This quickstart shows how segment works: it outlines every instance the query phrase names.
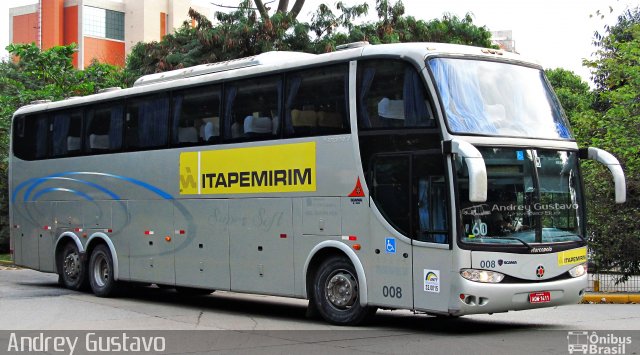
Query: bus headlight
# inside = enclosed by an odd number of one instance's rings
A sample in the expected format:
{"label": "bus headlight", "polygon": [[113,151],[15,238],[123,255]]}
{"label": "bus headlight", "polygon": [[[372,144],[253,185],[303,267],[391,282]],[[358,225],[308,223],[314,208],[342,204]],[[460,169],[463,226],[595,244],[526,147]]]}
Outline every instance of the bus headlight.
{"label": "bus headlight", "polygon": [[486,283],[499,283],[504,279],[505,275],[494,271],[483,270],[473,269],[462,269],[459,274],[464,278],[471,281]]}
{"label": "bus headlight", "polygon": [[569,270],[570,275],[575,278],[575,277],[579,277],[582,276],[587,273],[587,264],[585,263],[583,263]]}

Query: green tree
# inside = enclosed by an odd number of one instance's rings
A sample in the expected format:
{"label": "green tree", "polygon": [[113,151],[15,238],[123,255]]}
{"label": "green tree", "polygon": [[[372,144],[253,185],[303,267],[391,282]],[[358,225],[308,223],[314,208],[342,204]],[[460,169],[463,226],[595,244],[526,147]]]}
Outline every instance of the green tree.
{"label": "green tree", "polygon": [[[640,218],[640,100],[640,13],[638,7],[621,15],[615,25],[606,27],[604,33],[596,33],[594,43],[597,47],[596,60],[583,62],[592,70],[595,85],[592,108],[570,116],[581,146],[595,146],[611,151],[620,161],[627,177],[627,202],[623,205],[614,205],[611,179],[607,171],[601,166],[587,162],[584,166],[585,183],[587,187],[588,206],[591,246],[599,263],[605,267],[613,266],[623,271],[626,279],[629,275],[640,273],[640,231],[637,227]],[[572,107],[572,103],[568,103],[567,107]]]}
{"label": "green tree", "polygon": [[[289,6],[289,0],[279,0],[277,10],[278,13],[284,14],[288,15],[291,19],[295,19],[300,12],[306,0],[296,0],[290,10],[288,10]],[[269,19],[270,17],[268,11],[270,10],[265,5],[262,0],[253,0],[256,6],[258,11],[263,19]]]}
{"label": "green tree", "polygon": [[186,22],[173,34],[165,36],[160,42],[139,43],[133,49],[127,60],[127,69],[135,76],[188,67],[194,65],[240,58],[274,50],[288,50],[315,53],[332,52],[338,44],[360,41],[368,41],[375,44],[386,43],[422,41],[445,42],[490,47],[490,33],[486,28],[474,25],[470,15],[460,18],[448,15],[431,21],[418,20],[405,14],[404,6],[400,0],[393,4],[387,0],[376,0],[376,9],[379,19],[374,23],[355,24],[356,20],[369,11],[367,3],[347,7],[342,1],[336,2],[335,11],[323,4],[319,6],[309,23],[299,22],[291,11],[277,11],[269,17],[252,7],[252,0],[242,0],[234,11],[227,13],[216,12],[215,25],[204,16],[191,9],[188,14],[198,25],[193,28],[190,22]]}

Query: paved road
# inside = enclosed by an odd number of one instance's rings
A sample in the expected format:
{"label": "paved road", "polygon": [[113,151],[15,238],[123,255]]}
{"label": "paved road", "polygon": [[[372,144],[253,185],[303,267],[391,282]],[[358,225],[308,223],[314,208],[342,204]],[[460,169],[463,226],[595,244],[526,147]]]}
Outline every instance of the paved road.
{"label": "paved road", "polygon": [[[207,297],[187,298],[170,290],[162,290],[152,287],[132,289],[125,297],[107,299],[98,298],[90,294],[66,290],[57,286],[57,276],[28,270],[13,270],[0,266],[0,353],[5,352],[11,334],[18,330],[46,331],[51,330],[74,330],[63,334],[81,334],[77,330],[101,330],[98,335],[121,334],[124,328],[131,334],[161,335],[166,337],[166,353],[278,354],[282,353],[335,354],[465,353],[474,354],[567,354],[568,331],[588,331],[608,338],[630,336],[632,341],[623,348],[626,354],[640,354],[640,305],[621,305],[605,304],[581,305],[489,315],[466,316],[458,319],[443,319],[401,311],[379,311],[373,321],[362,327],[336,327],[319,320],[305,318],[306,301],[274,297],[217,292]],[[158,330],[154,332],[136,332],[136,330]]]}

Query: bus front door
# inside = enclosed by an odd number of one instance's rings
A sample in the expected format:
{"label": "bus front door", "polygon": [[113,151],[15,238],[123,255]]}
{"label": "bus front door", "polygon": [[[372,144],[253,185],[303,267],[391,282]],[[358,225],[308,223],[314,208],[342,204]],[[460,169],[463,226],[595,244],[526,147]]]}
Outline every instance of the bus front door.
{"label": "bus front door", "polygon": [[448,311],[450,298],[449,291],[451,283],[449,277],[452,264],[452,254],[450,248],[450,224],[448,216],[449,206],[449,184],[445,176],[445,161],[443,155],[439,152],[421,154],[413,154],[412,165],[413,207],[413,237],[412,241],[413,261],[413,289],[414,309],[439,313],[444,313]]}

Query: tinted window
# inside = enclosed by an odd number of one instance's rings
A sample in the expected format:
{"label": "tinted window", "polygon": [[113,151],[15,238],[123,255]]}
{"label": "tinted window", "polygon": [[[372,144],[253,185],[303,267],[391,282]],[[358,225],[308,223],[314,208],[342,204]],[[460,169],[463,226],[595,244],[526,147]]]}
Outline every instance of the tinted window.
{"label": "tinted window", "polygon": [[358,121],[360,130],[420,127],[436,127],[431,102],[428,98],[420,73],[410,64],[396,60],[372,60],[358,62],[357,96],[358,108]]}
{"label": "tinted window", "polygon": [[14,125],[14,139],[13,143],[14,147],[14,153],[18,158],[26,160],[43,159],[47,157],[48,153],[48,149],[50,144],[49,133],[51,129],[48,116],[44,114],[36,114],[16,118]]}
{"label": "tinted window", "polygon": [[220,86],[208,86],[175,93],[173,97],[173,114],[172,123],[173,127],[172,140],[172,144],[180,146],[213,143],[219,141],[220,135]]}
{"label": "tinted window", "polygon": [[280,122],[279,94],[281,90],[281,78],[279,77],[255,78],[232,83],[225,85],[225,96],[224,135],[225,139],[232,140],[263,139],[276,137],[279,133]]}
{"label": "tinted window", "polygon": [[313,69],[287,74],[287,83],[285,95],[285,119],[287,136],[302,136],[349,133],[348,104],[348,65],[339,65]]}
{"label": "tinted window", "polygon": [[372,197],[381,213],[385,216],[388,222],[392,225],[400,232],[410,237],[411,215],[410,205],[411,197],[410,155],[394,155],[392,156],[380,156],[376,157],[373,164]]}
{"label": "tinted window", "polygon": [[167,145],[168,133],[168,121],[169,101],[167,95],[154,95],[141,98],[137,98],[128,100],[125,119],[126,125],[126,146],[128,150],[149,149],[163,147]]}
{"label": "tinted window", "polygon": [[123,105],[119,102],[102,105],[88,111],[87,124],[87,128],[85,136],[85,145],[89,152],[98,153],[119,151],[122,147],[123,127]]}
{"label": "tinted window", "polygon": [[82,110],[72,110],[68,111],[63,111],[52,113],[52,157],[61,157],[80,154],[82,150],[82,145],[81,141],[82,137],[82,126],[83,114]]}

